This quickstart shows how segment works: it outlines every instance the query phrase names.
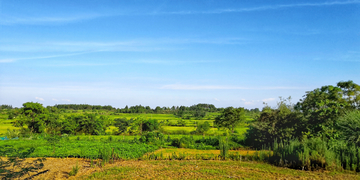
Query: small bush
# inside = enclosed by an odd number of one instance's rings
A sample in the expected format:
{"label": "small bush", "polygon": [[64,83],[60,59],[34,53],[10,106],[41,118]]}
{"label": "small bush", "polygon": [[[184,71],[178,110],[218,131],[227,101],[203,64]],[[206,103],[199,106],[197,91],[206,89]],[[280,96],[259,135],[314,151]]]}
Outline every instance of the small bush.
{"label": "small bush", "polygon": [[76,166],[73,166],[71,171],[69,172],[69,176],[74,176],[79,172],[80,168],[80,167],[77,162]]}

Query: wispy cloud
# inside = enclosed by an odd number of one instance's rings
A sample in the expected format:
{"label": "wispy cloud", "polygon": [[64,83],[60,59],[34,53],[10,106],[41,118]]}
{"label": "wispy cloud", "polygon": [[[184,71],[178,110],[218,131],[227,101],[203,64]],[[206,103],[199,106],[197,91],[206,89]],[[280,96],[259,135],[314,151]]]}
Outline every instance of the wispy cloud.
{"label": "wispy cloud", "polygon": [[76,22],[93,19],[101,17],[108,16],[107,14],[91,13],[88,14],[74,15],[52,16],[36,17],[19,17],[1,14],[0,15],[0,25],[11,25],[22,24],[31,25],[52,24],[56,24],[71,23]]}
{"label": "wispy cloud", "polygon": [[232,8],[226,9],[222,9],[203,11],[181,11],[161,12],[155,12],[152,14],[178,14],[182,15],[191,14],[212,14],[233,13],[248,12],[259,11],[272,10],[289,8],[310,7],[319,7],[328,6],[343,5],[360,4],[360,1],[356,0],[352,0],[354,1],[334,1],[330,2],[314,3],[302,3],[290,4],[274,5],[262,6],[245,8],[231,9]]}
{"label": "wispy cloud", "polygon": [[159,88],[162,89],[181,90],[270,90],[289,89],[307,89],[303,87],[282,87],[278,86],[274,87],[248,87],[232,86],[228,86],[210,85],[193,85],[175,84],[171,84],[169,85],[165,85]]}
{"label": "wispy cloud", "polygon": [[[182,49],[184,44],[221,44],[219,45],[228,44],[244,44],[249,42],[250,40],[239,38],[224,38],[202,39],[191,39],[183,38],[185,39],[171,38],[162,38],[160,39],[140,39],[124,41],[101,42],[87,41],[89,42],[77,41],[67,41],[45,42],[21,42],[9,44],[4,43],[0,44],[0,51],[9,52],[28,52],[40,54],[47,54],[54,53],[54,55],[42,55],[31,57],[26,57],[22,58],[18,57],[11,58],[7,57],[2,59],[0,56],[0,63],[9,63],[21,60],[46,59],[52,58],[74,56],[91,53],[108,52],[140,52],[163,51],[169,51]],[[156,60],[137,60],[133,63],[165,64],[170,61]],[[180,62],[170,62],[173,63],[188,63],[188,61],[182,61]],[[192,63],[200,63],[205,62],[200,60]]]}
{"label": "wispy cloud", "polygon": [[65,54],[61,54],[45,56],[32,57],[26,58],[20,58],[4,59],[0,59],[0,63],[10,63],[21,60],[28,60],[43,59],[47,59],[61,57],[66,57],[80,55],[85,54],[92,53],[95,51],[91,51],[89,52],[83,52],[75,53]]}
{"label": "wispy cloud", "polygon": [[317,7],[330,6],[343,5],[360,4],[360,0],[353,0],[349,1],[334,1],[315,3],[303,3],[287,4],[273,5],[253,7],[239,8],[234,8],[220,9],[200,11],[188,11],[184,10],[176,11],[159,11],[136,13],[129,11],[128,13],[124,13],[90,12],[82,14],[66,14],[54,16],[49,15],[27,16],[17,16],[4,14],[0,14],[0,25],[16,25],[20,24],[29,25],[41,25],[74,23],[76,22],[90,20],[103,17],[111,17],[125,15],[151,15],[174,14],[184,15],[189,14],[213,14],[232,13],[247,12],[260,11],[282,9],[288,8],[311,7]]}
{"label": "wispy cloud", "polygon": [[44,99],[39,97],[35,97],[35,99],[42,101],[44,101]]}
{"label": "wispy cloud", "polygon": [[225,37],[223,38],[210,38],[206,39],[196,38],[168,38],[146,39],[138,39],[119,41],[102,42],[90,41],[65,41],[43,42],[20,42],[4,43],[0,44],[0,51],[17,52],[64,52],[99,51],[149,51],[156,50],[169,49],[168,45],[195,44],[218,44],[222,45],[227,44],[247,44],[253,41],[252,40],[243,38],[233,37],[231,38]]}

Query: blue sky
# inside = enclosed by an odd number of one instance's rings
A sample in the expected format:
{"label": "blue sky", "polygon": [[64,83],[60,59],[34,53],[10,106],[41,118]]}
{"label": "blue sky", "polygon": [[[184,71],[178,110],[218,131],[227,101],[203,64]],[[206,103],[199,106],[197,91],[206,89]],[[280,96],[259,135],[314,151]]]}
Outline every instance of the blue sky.
{"label": "blue sky", "polygon": [[57,1],[53,0],[0,0],[0,104],[9,104],[20,108],[24,102],[32,101],[48,105],[69,103],[78,104],[111,105],[118,108],[127,105],[171,106],[190,105],[201,103],[209,103],[219,107],[228,107],[263,108],[263,101],[274,107],[279,96],[286,97],[291,96],[295,104],[306,92],[325,85],[334,85],[340,81],[352,80],[360,85],[360,0],[298,0],[288,1],[282,0],[262,1],[258,0],[218,1],[207,0],[203,1],[156,1],[146,0],[142,1],[70,0]]}

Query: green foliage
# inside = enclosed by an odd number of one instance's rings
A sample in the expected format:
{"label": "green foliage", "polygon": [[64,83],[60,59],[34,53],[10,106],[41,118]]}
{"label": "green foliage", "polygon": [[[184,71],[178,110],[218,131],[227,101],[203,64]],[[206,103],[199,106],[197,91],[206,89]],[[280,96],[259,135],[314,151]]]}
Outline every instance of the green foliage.
{"label": "green foliage", "polygon": [[15,129],[9,130],[11,129],[7,129],[6,133],[4,134],[6,138],[7,137],[8,139],[12,139],[18,137],[19,137],[20,133],[20,131]]}
{"label": "green foliage", "polygon": [[295,108],[302,111],[304,115],[308,120],[309,129],[312,136],[324,136],[333,139],[338,137],[338,133],[335,131],[336,123],[337,118],[342,115],[348,110],[351,110],[359,108],[360,96],[360,86],[350,81],[345,82],[340,82],[335,86],[325,86],[306,93],[306,94],[302,100],[296,104]]}
{"label": "green foliage", "polygon": [[228,138],[226,137],[222,138],[220,138],[219,142],[220,156],[224,161],[228,156],[229,145],[228,144]]}
{"label": "green foliage", "polygon": [[29,149],[33,148],[33,151],[27,156],[32,157],[62,157],[60,158],[70,157],[87,158],[92,159],[103,158],[103,156],[98,149],[102,149],[113,150],[113,154],[117,154],[116,158],[125,159],[132,159],[141,157],[144,154],[155,150],[159,147],[152,145],[144,144],[140,144],[124,142],[112,141],[110,142],[106,140],[101,141],[91,139],[83,138],[79,140],[68,140],[67,138],[63,138],[55,144],[56,151],[57,152],[53,153],[53,146],[48,143],[49,142],[42,138],[38,138],[33,140],[22,140],[0,141],[0,151],[4,150],[5,154],[9,157],[19,156],[15,151],[8,151],[6,147],[10,146],[14,149],[19,152],[26,151]]}
{"label": "green foliage", "polygon": [[219,138],[217,137],[206,137],[208,138],[203,137],[202,139],[199,139],[195,141],[195,143],[207,145],[215,147],[217,149],[219,149]]}
{"label": "green foliage", "polygon": [[53,147],[53,153],[55,153],[55,147],[56,147],[55,145],[60,141],[61,137],[58,135],[52,134],[47,135],[44,139]]}
{"label": "green foliage", "polygon": [[107,118],[104,116],[98,116],[94,114],[86,114],[82,115],[74,115],[66,117],[65,121],[62,124],[61,133],[70,134],[80,134],[84,133],[85,134],[96,135],[100,135],[105,134],[106,127],[109,125],[105,122],[107,122]]}
{"label": "green foliage", "polygon": [[255,148],[260,149],[265,145],[271,145],[276,139],[277,141],[295,138],[301,139],[303,137],[303,133],[307,131],[307,121],[304,117],[302,113],[298,111],[294,111],[292,107],[293,107],[290,101],[291,98],[285,99],[280,98],[280,102],[278,103],[278,107],[275,109],[268,108],[264,108],[262,114],[261,112],[260,117],[252,122],[246,134],[246,141],[245,141],[247,145]]}
{"label": "green foliage", "polygon": [[226,128],[234,132],[235,127],[239,125],[240,123],[244,123],[246,119],[244,108],[238,108],[228,107],[224,109],[224,110],[220,115],[215,118],[214,124],[220,127]]}
{"label": "green foliage", "polygon": [[164,135],[161,133],[157,131],[154,132],[150,131],[145,133],[140,137],[139,141],[143,143],[153,144],[162,145],[164,144]]}
{"label": "green foliage", "polygon": [[180,119],[178,120],[177,121],[177,125],[180,126],[186,126],[186,121],[181,119]]}
{"label": "green foliage", "polygon": [[360,110],[356,110],[352,111],[349,111],[344,114],[344,115],[339,117],[337,121],[337,128],[340,134],[340,138],[348,142],[349,143],[353,143],[357,145],[358,146],[360,146]]}
{"label": "green foliage", "polygon": [[126,132],[128,127],[130,126],[130,122],[124,117],[125,118],[117,118],[114,120],[114,124],[113,125],[118,128],[118,133],[121,134]]}
{"label": "green foliage", "polygon": [[46,122],[48,111],[39,103],[28,102],[23,104],[23,108],[21,108],[20,112],[22,116],[21,119],[17,120],[14,125],[21,127],[25,126],[33,132],[36,133],[41,133],[45,131],[46,126]]}
{"label": "green foliage", "polygon": [[205,121],[205,122],[198,125],[196,131],[198,133],[203,134],[210,130],[210,123],[207,121]]}
{"label": "green foliage", "polygon": [[184,136],[180,138],[173,138],[171,141],[171,146],[173,146],[179,148],[194,148],[195,141],[192,137]]}
{"label": "green foliage", "polygon": [[80,167],[77,162],[76,166],[73,166],[71,171],[69,172],[69,176],[74,176],[79,172],[80,168]]}
{"label": "green foliage", "polygon": [[160,125],[160,123],[155,119],[148,119],[150,120],[146,120],[143,124],[142,127],[142,131],[154,131],[159,129]]}

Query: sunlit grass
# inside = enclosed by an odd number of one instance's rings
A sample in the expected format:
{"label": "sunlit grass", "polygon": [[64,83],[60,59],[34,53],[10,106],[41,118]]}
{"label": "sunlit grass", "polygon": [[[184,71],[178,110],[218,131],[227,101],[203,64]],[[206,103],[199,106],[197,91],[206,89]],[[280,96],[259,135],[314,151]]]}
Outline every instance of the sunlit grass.
{"label": "sunlit grass", "polygon": [[[161,154],[161,152],[164,156],[168,156],[173,154],[174,153],[179,154],[183,154],[184,153],[188,155],[194,156],[195,155],[220,155],[220,150],[200,150],[194,149],[176,148],[168,148],[166,149],[160,149],[154,152],[156,154]],[[237,153],[240,155],[251,155],[255,153],[257,151],[251,150],[229,150],[229,153]]]}
{"label": "sunlit grass", "polygon": [[90,175],[79,177],[76,179],[359,179],[360,175],[355,173],[347,172],[329,172],[303,171],[273,166],[265,163],[251,162],[228,161],[198,160],[164,160],[162,161],[150,160],[144,161],[124,161],[113,167],[106,168],[100,172],[96,172]]}
{"label": "sunlit grass", "polygon": [[20,129],[16,127],[15,127],[11,124],[0,124],[0,134],[3,134],[7,132],[7,129]]}

